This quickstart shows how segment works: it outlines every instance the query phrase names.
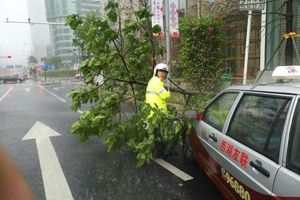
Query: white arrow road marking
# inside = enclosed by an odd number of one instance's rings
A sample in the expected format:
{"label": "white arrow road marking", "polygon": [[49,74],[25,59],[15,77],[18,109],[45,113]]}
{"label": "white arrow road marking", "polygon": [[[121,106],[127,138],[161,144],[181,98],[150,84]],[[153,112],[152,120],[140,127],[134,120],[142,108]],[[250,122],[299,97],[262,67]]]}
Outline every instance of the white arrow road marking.
{"label": "white arrow road marking", "polygon": [[51,200],[73,200],[73,197],[65,177],[59,162],[55,151],[49,137],[60,136],[57,132],[44,124],[38,121],[37,121],[31,129],[27,133],[21,140],[26,140],[35,139],[38,152],[43,181],[45,193],[46,195],[46,199]]}
{"label": "white arrow road marking", "polygon": [[151,158],[154,162],[166,169],[175,175],[180,178],[184,181],[192,180],[193,178],[193,177],[187,174],[181,170],[172,165],[164,160],[159,158],[155,159]]}
{"label": "white arrow road marking", "polygon": [[66,100],[62,98],[51,92],[41,85],[39,85],[39,87],[45,90],[45,91],[59,100],[65,103],[66,103]]}
{"label": "white arrow road marking", "polygon": [[30,92],[30,88],[25,88],[26,93],[27,92]]}
{"label": "white arrow road marking", "polygon": [[1,98],[0,96],[0,102],[5,98],[14,87],[12,85]]}

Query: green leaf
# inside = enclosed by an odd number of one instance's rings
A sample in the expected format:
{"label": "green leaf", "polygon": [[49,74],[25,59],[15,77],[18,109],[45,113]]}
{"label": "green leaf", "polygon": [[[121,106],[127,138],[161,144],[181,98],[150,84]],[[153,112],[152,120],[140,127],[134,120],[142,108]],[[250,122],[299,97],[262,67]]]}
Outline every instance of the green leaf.
{"label": "green leaf", "polygon": [[160,26],[156,24],[156,26],[155,24],[152,28],[152,31],[153,33],[157,33],[161,32],[161,27]]}
{"label": "green leaf", "polygon": [[109,12],[108,12],[107,16],[109,20],[113,21],[111,22],[116,22],[117,21],[117,17],[118,17],[116,13],[117,12],[111,11]]}

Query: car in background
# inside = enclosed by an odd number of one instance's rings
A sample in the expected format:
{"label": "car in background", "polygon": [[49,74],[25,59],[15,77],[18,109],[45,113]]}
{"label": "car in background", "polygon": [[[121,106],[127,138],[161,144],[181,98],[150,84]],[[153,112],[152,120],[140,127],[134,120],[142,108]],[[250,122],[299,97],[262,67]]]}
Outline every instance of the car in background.
{"label": "car in background", "polygon": [[25,79],[23,76],[16,74],[13,75],[6,75],[0,76],[0,81],[4,83],[10,82],[14,82],[21,83],[26,80]]}
{"label": "car in background", "polygon": [[29,75],[27,74],[23,74],[23,76],[24,80],[28,80],[29,79]]}
{"label": "car in background", "polygon": [[[206,107],[204,113],[189,112],[187,117],[194,120],[194,124],[184,139],[183,149],[186,159],[191,160],[195,160],[223,195],[225,199],[241,199],[245,200],[256,199],[300,199],[300,189],[299,191],[300,180],[300,84],[294,83],[277,83],[273,84],[268,84],[249,86],[233,86],[226,89],[221,92],[214,98],[210,102]],[[300,72],[300,66],[281,66],[281,71],[274,70],[273,75],[277,75],[282,79]]]}

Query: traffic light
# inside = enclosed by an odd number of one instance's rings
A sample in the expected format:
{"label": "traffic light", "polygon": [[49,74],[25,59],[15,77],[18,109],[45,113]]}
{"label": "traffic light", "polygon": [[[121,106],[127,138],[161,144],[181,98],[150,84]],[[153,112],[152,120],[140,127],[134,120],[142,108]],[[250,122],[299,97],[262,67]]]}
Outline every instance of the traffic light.
{"label": "traffic light", "polygon": [[12,58],[12,56],[8,55],[10,56],[0,56],[0,58]]}

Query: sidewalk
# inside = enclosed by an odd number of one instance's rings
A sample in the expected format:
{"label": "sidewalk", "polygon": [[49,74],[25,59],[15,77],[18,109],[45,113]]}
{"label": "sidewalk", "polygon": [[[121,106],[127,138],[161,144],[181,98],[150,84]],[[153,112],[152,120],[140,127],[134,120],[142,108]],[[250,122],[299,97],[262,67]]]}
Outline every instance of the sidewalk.
{"label": "sidewalk", "polygon": [[82,82],[82,80],[76,79],[73,77],[45,77],[47,78],[43,77],[39,77],[35,80],[37,81],[41,84],[44,85],[59,84],[71,82]]}

